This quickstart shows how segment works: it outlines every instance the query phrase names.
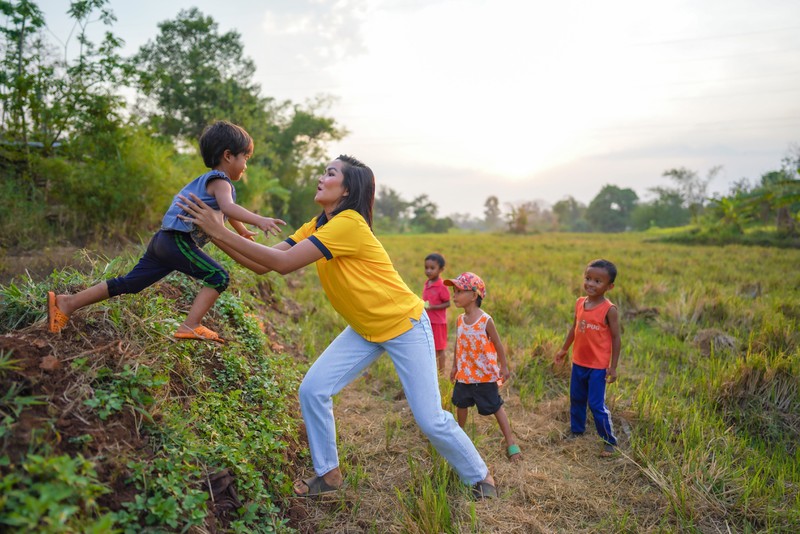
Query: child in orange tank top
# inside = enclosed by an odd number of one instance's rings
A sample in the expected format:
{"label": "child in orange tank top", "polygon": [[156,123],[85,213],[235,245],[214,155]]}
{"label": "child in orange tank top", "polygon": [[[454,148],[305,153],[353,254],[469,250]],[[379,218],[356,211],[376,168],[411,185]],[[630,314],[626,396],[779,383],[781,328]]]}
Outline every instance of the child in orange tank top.
{"label": "child in orange tank top", "polygon": [[455,306],[464,309],[464,313],[457,318],[457,335],[450,379],[455,383],[451,400],[456,407],[457,422],[463,428],[466,422],[468,410],[471,406],[476,406],[480,415],[495,415],[506,443],[506,454],[511,461],[521,460],[521,450],[514,437],[499,391],[499,384],[509,379],[510,373],[503,346],[492,318],[480,309],[482,301],[485,296],[485,284],[475,273],[465,272],[455,279],[444,280],[444,285],[453,286],[453,299]]}
{"label": "child in orange tank top", "polygon": [[587,295],[577,300],[573,324],[568,333],[562,347],[555,355],[555,362],[561,364],[573,344],[572,370],[570,384],[570,437],[577,437],[585,432],[587,403],[593,414],[597,431],[604,443],[604,447],[601,456],[611,456],[617,443],[609,410],[605,404],[605,385],[616,381],[621,341],[618,311],[615,305],[605,297],[605,293],[613,288],[617,270],[613,263],[603,259],[590,262],[584,273],[584,289]]}

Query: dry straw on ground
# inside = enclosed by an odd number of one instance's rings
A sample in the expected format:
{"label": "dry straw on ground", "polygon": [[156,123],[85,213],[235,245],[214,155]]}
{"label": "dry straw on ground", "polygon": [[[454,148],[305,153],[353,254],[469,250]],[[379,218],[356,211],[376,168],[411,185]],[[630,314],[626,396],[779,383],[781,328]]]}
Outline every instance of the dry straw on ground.
{"label": "dry straw on ground", "polygon": [[[608,525],[608,532],[625,523],[630,531],[645,532],[662,531],[668,503],[657,487],[626,454],[627,438],[624,431],[620,431],[621,450],[612,458],[599,458],[601,444],[592,427],[578,440],[564,440],[569,418],[567,396],[526,409],[519,403],[512,387],[504,387],[507,411],[524,455],[522,462],[513,463],[506,458],[501,434],[493,418],[471,414],[467,429],[487,462],[497,482],[500,499],[474,503],[477,524],[474,528],[470,519],[471,501],[459,492],[449,491],[448,500],[458,532],[526,533],[571,532],[595,532],[599,525]],[[337,400],[335,409],[342,462],[348,471],[346,476],[357,470],[363,479],[336,495],[319,500],[294,499],[295,527],[305,533],[383,532],[394,533],[414,531],[402,517],[402,505],[394,489],[406,492],[413,477],[408,460],[409,455],[429,470],[432,462],[427,441],[415,425],[405,400],[395,400],[379,387],[371,387],[369,376],[344,390]]]}

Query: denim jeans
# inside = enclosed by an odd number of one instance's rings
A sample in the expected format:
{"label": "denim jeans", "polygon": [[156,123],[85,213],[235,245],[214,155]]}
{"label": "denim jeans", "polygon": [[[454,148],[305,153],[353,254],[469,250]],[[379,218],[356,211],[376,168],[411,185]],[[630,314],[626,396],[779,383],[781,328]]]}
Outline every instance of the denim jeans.
{"label": "denim jeans", "polygon": [[464,483],[471,485],[487,477],[488,468],[468,436],[458,425],[451,413],[442,409],[437,370],[433,336],[428,317],[424,312],[419,321],[411,320],[413,327],[408,331],[388,341],[377,343],[367,341],[348,326],[328,347],[310,368],[299,387],[300,404],[307,432],[312,461],[317,475],[321,476],[339,466],[332,397],[356,378],[385,351],[392,360],[416,422],[438,452],[446,459]]}

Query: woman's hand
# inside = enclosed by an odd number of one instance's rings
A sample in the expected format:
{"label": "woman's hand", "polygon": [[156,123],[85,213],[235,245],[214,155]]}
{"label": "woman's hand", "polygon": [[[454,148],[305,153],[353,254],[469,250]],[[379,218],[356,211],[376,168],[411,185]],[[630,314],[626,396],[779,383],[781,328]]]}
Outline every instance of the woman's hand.
{"label": "woman's hand", "polygon": [[190,198],[179,195],[181,201],[176,204],[189,215],[178,214],[178,216],[181,220],[195,224],[204,230],[204,232],[213,238],[218,237],[224,232],[227,231],[224,225],[224,215],[219,211],[212,209],[193,193],[190,193]]}

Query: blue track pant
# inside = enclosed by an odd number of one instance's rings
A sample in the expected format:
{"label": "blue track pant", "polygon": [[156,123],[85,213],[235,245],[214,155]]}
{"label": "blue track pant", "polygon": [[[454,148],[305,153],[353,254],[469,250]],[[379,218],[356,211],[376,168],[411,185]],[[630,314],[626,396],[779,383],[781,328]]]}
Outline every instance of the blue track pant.
{"label": "blue track pant", "polygon": [[592,412],[598,434],[606,442],[612,445],[617,445],[617,440],[614,435],[610,412],[604,403],[606,370],[588,368],[573,363],[570,385],[570,409],[571,431],[577,434],[585,433],[587,414],[587,403]]}

